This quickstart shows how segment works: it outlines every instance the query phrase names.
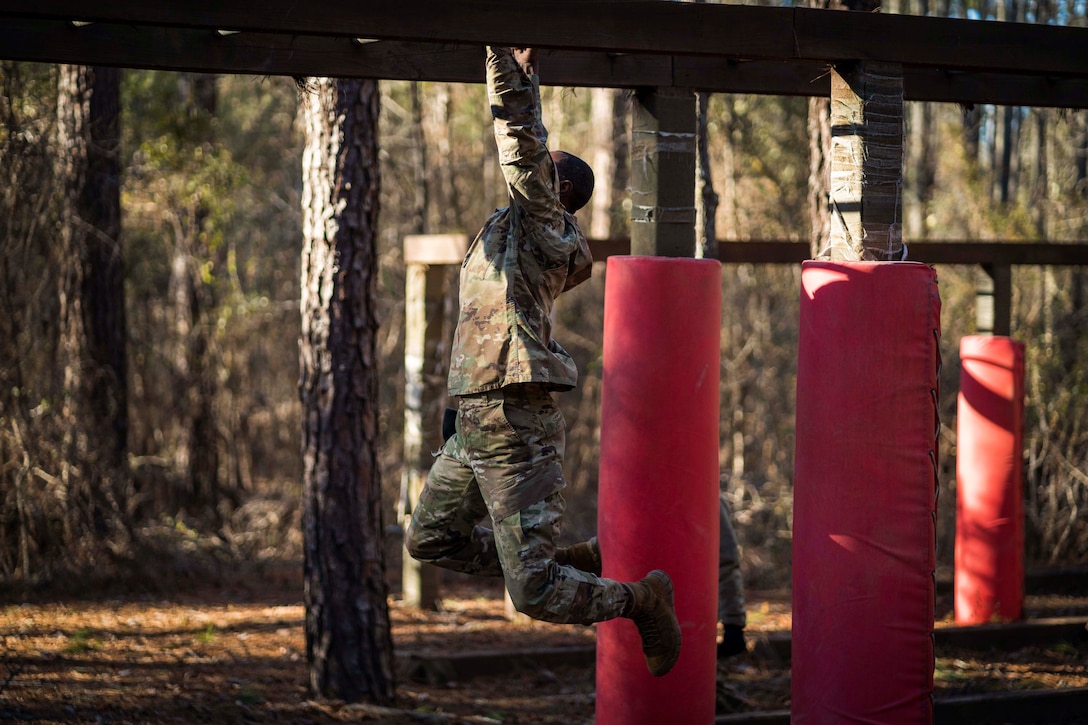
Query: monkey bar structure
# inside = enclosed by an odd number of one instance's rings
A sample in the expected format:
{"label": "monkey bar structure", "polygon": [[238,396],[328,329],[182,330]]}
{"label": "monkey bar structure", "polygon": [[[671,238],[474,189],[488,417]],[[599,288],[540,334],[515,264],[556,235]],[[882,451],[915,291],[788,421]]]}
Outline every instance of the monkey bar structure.
{"label": "monkey bar structure", "polygon": [[[214,72],[482,82],[479,45],[486,43],[530,44],[554,50],[548,61],[548,83],[567,86],[636,87],[674,86],[706,91],[811,96],[828,94],[827,65],[860,60],[902,63],[906,100],[1068,107],[1088,106],[1085,29],[898,15],[829,12],[815,9],[614,0],[606,2],[528,0],[514,5],[488,0],[436,3],[425,0],[313,1],[301,5],[287,0],[198,0],[176,3],[105,0],[90,5],[73,0],[9,0],[0,11],[0,53],[10,59]],[[380,45],[360,41],[387,40]]]}
{"label": "monkey bar structure", "polygon": [[[528,0],[514,5],[496,0],[437,3],[426,0],[316,0],[300,5],[290,0],[197,0],[181,3],[104,0],[89,5],[78,0],[7,0],[0,9],[0,57],[15,60],[207,72],[482,83],[481,44],[490,42],[540,46],[546,53],[548,84],[639,89],[633,113],[643,153],[658,154],[655,176],[636,180],[651,203],[634,207],[631,252],[692,257],[691,187],[669,188],[674,198],[658,200],[658,179],[688,179],[695,149],[658,148],[661,135],[695,131],[692,94],[674,90],[828,97],[835,78],[848,77],[859,65],[884,64],[900,87],[902,100],[1088,109],[1088,32],[1086,28],[794,8],[623,0]],[[944,245],[940,252],[983,265],[991,274],[995,304],[1008,297],[1009,269],[992,248]],[[722,244],[721,261],[764,263],[767,251],[798,262],[811,256],[800,248]],[[1020,248],[1032,264],[1086,264],[1088,244],[1058,246],[1061,262],[1047,259],[1056,249]],[[910,258],[933,263],[943,261],[912,246]],[[895,224],[869,217],[863,224]],[[875,189],[864,187],[862,205]]]}
{"label": "monkey bar structure", "polygon": [[[696,91],[832,97],[833,144],[830,153],[832,232],[825,249],[830,263],[904,260],[979,264],[990,273],[994,333],[1007,334],[1012,264],[1088,264],[1088,243],[1053,245],[985,244],[904,244],[900,217],[904,102],[912,100],[1088,109],[1088,28],[793,8],[633,0],[460,0],[452,3],[423,0],[189,0],[180,3],[143,0],[5,0],[0,8],[0,59],[221,73],[475,82],[483,81],[482,44],[532,45],[544,50],[548,84],[636,89],[632,105],[633,157],[632,172],[631,240],[602,240],[595,245],[598,258],[621,252],[657,257],[698,257],[695,239]],[[724,262],[800,262],[814,255],[808,244],[731,242],[718,245],[717,256]],[[830,379],[854,351],[811,347],[825,357],[813,384],[829,388],[846,382]],[[803,705],[795,721],[827,722],[827,711],[819,703]],[[819,517],[795,524],[819,541],[826,535]],[[910,626],[932,629],[932,613],[919,612]],[[931,722],[932,712],[923,707],[904,722]],[[924,647],[906,644],[903,651],[924,657]],[[803,453],[824,466],[814,449]],[[820,428],[815,412],[805,423]],[[932,485],[931,476],[910,485]],[[852,682],[863,691],[870,683]]]}

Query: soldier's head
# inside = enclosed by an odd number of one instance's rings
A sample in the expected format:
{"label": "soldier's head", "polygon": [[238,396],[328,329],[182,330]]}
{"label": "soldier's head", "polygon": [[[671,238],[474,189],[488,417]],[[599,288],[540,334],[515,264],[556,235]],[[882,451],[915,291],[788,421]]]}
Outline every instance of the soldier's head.
{"label": "soldier's head", "polygon": [[580,158],[564,151],[556,151],[551,153],[560,181],[559,194],[561,203],[569,213],[573,214],[587,204],[594,189],[594,175],[590,166]]}

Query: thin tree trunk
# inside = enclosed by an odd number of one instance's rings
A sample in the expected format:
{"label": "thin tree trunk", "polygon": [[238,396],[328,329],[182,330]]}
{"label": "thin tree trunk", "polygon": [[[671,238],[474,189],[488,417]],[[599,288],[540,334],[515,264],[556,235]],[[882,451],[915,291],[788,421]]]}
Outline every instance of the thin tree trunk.
{"label": "thin tree trunk", "polygon": [[716,259],[718,255],[717,242],[716,219],[718,204],[718,196],[714,189],[710,161],[708,134],[708,109],[710,93],[696,93],[697,122],[696,133],[696,237],[696,257]]}
{"label": "thin tree trunk", "polygon": [[724,110],[721,121],[724,139],[722,161],[722,174],[723,184],[720,198],[722,210],[721,215],[724,219],[724,230],[718,235],[721,240],[738,240],[737,186],[736,151],[734,135],[736,128],[735,100],[733,94],[724,94]]}
{"label": "thin tree trunk", "polygon": [[615,155],[615,143],[613,118],[615,89],[596,88],[591,90],[591,105],[592,161],[596,182],[595,189],[591,201],[590,238],[607,238],[611,234],[613,210],[612,203],[613,196],[611,185]]}
{"label": "thin tree trunk", "polygon": [[[613,130],[614,154],[610,187],[610,208],[616,210],[623,209],[628,192],[627,188],[630,175],[630,134],[628,126],[630,98],[626,92],[618,92],[613,95],[613,114],[612,118]],[[610,236],[617,237],[628,233],[628,215],[616,212],[611,217]]]}
{"label": "thin tree trunk", "polygon": [[[192,383],[189,388],[191,419],[191,438],[194,455],[190,458],[188,476],[195,504],[203,511],[211,512],[218,521],[222,492],[219,469],[220,451],[219,422],[214,408],[219,389],[217,377],[218,364],[213,337],[218,304],[215,281],[205,282],[194,268],[193,282],[198,309],[194,310],[196,324],[190,352]],[[207,128],[196,141],[204,146],[208,157],[215,155],[210,147],[214,144],[212,121],[217,113],[218,99],[216,75],[196,73],[192,78],[192,92],[188,111],[199,120],[198,129]],[[209,207],[203,199],[196,213],[195,231],[199,258],[212,262],[212,269],[222,274],[226,267],[225,244],[211,249],[208,243]]]}
{"label": "thin tree trunk", "polygon": [[429,174],[423,118],[420,84],[412,81],[409,85],[412,121],[410,130],[412,154],[412,165],[414,172],[414,186],[413,215],[415,219],[413,226],[414,232],[418,234],[425,234],[430,232],[429,214],[430,208],[430,195]]}
{"label": "thin tree trunk", "polygon": [[994,173],[995,200],[1005,205],[1010,201],[1013,191],[1014,183],[1013,176],[1014,170],[1013,165],[1014,159],[1013,152],[1016,146],[1017,129],[1016,120],[1019,113],[1019,108],[1006,106],[999,109],[1000,128],[995,140],[996,147],[993,159],[995,164]]}
{"label": "thin tree trunk", "polygon": [[123,256],[120,235],[120,70],[100,67],[61,66],[58,101],[58,142],[62,159],[59,170],[64,188],[59,262],[60,279],[61,357],[64,373],[63,414],[68,426],[66,478],[68,485],[70,535],[76,537],[89,533],[98,538],[114,533],[125,521],[121,504],[127,484],[126,465],[128,429],[126,335]]}
{"label": "thin tree trunk", "polygon": [[1076,112],[1072,120],[1072,124],[1074,131],[1074,162],[1076,173],[1076,179],[1075,188],[1082,198],[1088,198],[1088,111],[1083,111]]}
{"label": "thin tree trunk", "polygon": [[464,228],[461,222],[461,202],[453,171],[454,164],[451,139],[454,135],[454,126],[451,111],[452,103],[449,84],[434,84],[436,96],[433,106],[435,116],[434,127],[437,138],[438,157],[445,161],[438,165],[437,178],[440,191],[437,195],[437,210],[439,229],[445,231]]}
{"label": "thin tree trunk", "polygon": [[828,202],[830,194],[830,164],[829,155],[831,143],[830,97],[811,97],[808,102],[809,172],[808,185],[810,244],[810,253],[813,258],[817,258],[830,241],[831,220]]}
{"label": "thin tree trunk", "polygon": [[927,235],[927,226],[926,221],[936,179],[936,130],[934,120],[934,105],[926,102],[915,102],[911,108],[911,124],[909,140],[911,179],[914,192],[914,203],[911,208],[909,219],[908,238],[917,240],[924,239]]}
{"label": "thin tree trunk", "polygon": [[981,166],[982,162],[980,155],[982,151],[981,146],[981,129],[984,119],[980,105],[971,104],[962,109],[962,130],[966,157],[977,165]]}
{"label": "thin tree trunk", "polygon": [[303,502],[306,644],[311,690],[319,696],[387,704],[394,698],[393,654],[384,563],[382,496],[378,457],[377,254],[376,248],[379,189],[378,135],[379,93],[376,81],[313,79],[301,99],[306,127],[303,198],[304,232],[301,291],[300,394],[303,406]]}
{"label": "thin tree trunk", "polygon": [[[225,248],[214,251],[206,243],[210,213],[206,203],[201,199],[194,210],[177,210],[182,216],[191,211],[191,219],[179,218],[176,222],[174,257],[171,267],[171,296],[173,300],[175,346],[174,350],[175,394],[178,398],[179,430],[174,452],[175,463],[185,483],[185,491],[179,503],[192,514],[210,514],[217,519],[222,491],[219,473],[219,436],[214,404],[218,391],[212,334],[216,304],[214,283],[205,282],[201,269]],[[181,101],[179,110],[187,131],[179,136],[179,143],[206,146],[210,156],[213,121],[217,108],[217,80],[214,74],[179,74],[178,81]],[[225,259],[214,259],[213,269],[223,269]]]}

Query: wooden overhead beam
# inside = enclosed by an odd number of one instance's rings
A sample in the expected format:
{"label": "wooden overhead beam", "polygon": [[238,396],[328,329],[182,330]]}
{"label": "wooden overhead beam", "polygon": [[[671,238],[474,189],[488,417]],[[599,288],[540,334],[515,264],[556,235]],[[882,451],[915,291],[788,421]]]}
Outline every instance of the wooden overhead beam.
{"label": "wooden overhead beam", "polygon": [[428,0],[318,0],[189,0],[182,2],[138,0],[5,0],[0,17],[93,21],[136,25],[438,42],[495,43],[573,50],[826,62],[874,60],[941,69],[1083,77],[1088,67],[1088,29],[1083,28],[871,13],[844,13],[831,10],[635,0],[588,1],[584,0],[459,0],[451,3]]}
{"label": "wooden overhead beam", "polygon": [[[1088,240],[1073,243],[996,241],[980,242],[949,240],[931,241],[924,242],[907,242],[909,260],[931,264],[986,265],[1000,266],[1023,265],[1058,266],[1088,266]],[[809,243],[774,240],[748,241],[718,241],[719,259],[724,264],[798,264],[812,257]],[[630,254],[630,240],[626,238],[591,239],[590,244],[594,259],[599,261],[613,255]]]}
{"label": "wooden overhead beam", "polygon": [[[179,71],[298,76],[358,77],[399,80],[483,83],[482,46],[476,45],[390,41],[362,44],[345,37],[243,33],[223,35],[207,30],[96,23],[79,29],[66,21],[3,17],[0,10],[0,57],[23,61],[113,66]],[[827,96],[831,93],[827,64],[804,61],[739,61],[717,58],[554,50],[544,52],[545,83],[556,86],[629,88],[675,86],[704,91],[789,96]],[[906,67],[904,71],[904,96],[906,100],[1043,107],[1088,108],[1088,78],[1064,78]]]}

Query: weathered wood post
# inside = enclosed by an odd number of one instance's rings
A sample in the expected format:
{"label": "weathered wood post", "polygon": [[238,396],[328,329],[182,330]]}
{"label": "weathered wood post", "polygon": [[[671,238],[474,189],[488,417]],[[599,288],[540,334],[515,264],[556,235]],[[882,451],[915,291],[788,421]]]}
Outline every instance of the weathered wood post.
{"label": "weathered wood post", "polygon": [[1011,295],[1012,289],[1011,266],[1007,264],[984,264],[976,277],[976,330],[978,334],[1009,336],[1011,332]]}
{"label": "weathered wood post", "polygon": [[873,261],[895,261],[907,258],[902,236],[903,82],[902,65],[874,61],[838,65],[832,72],[831,100],[830,208],[831,226],[829,244],[818,257],[835,261],[864,260]]}
{"label": "weathered wood post", "polygon": [[818,256],[822,259],[803,264],[797,387],[797,431],[794,474],[793,663],[791,722],[803,725],[859,721],[923,725],[932,722],[934,588],[940,300],[934,271],[926,265],[908,262],[902,235],[903,81],[901,65],[881,62],[841,63],[831,75],[830,237]]}
{"label": "weathered wood post", "polygon": [[632,195],[632,256],[609,259],[605,299],[598,528],[606,577],[630,582],[659,567],[672,577],[683,645],[674,669],[656,679],[647,672],[634,623],[621,619],[598,624],[596,722],[601,725],[711,722],[714,717],[716,673],[715,645],[718,547],[721,263],[695,257],[696,102],[693,91],[675,88],[640,89],[633,100],[631,179]]}
{"label": "weathered wood post", "polygon": [[[447,311],[455,302],[456,267],[463,259],[468,243],[467,236],[459,234],[407,235],[404,241],[404,257],[406,268],[405,311],[405,395],[404,460],[399,517],[405,531],[431,464],[433,451],[440,447],[442,414],[445,407],[450,331],[445,323],[449,317]],[[407,605],[434,610],[438,605],[440,569],[418,561],[404,551],[402,568],[402,598]]]}
{"label": "weathered wood post", "polygon": [[631,254],[675,257],[695,257],[695,238],[696,98],[690,89],[669,88],[639,89],[632,102],[631,192]]}

